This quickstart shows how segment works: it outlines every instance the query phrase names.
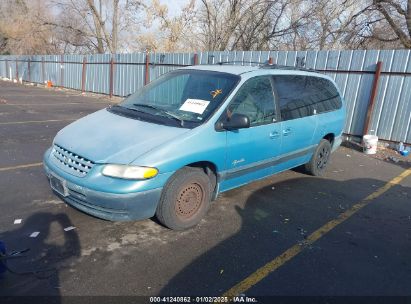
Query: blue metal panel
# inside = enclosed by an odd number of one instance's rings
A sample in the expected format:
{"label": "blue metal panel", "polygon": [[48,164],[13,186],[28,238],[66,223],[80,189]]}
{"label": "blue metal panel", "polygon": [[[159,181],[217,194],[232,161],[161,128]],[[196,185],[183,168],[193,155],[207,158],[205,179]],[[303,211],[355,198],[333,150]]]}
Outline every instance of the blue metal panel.
{"label": "blue metal panel", "polygon": [[306,57],[306,67],[309,68],[314,69],[316,65],[317,53],[319,52],[315,51],[308,51]]}
{"label": "blue metal panel", "polygon": [[[384,120],[384,114],[383,112],[385,100],[387,98],[388,84],[391,77],[383,75],[380,79],[377,95],[373,111],[371,118],[371,126],[369,129],[375,132],[379,129],[381,133],[381,131],[378,127],[382,116]],[[379,56],[378,61],[383,61],[382,67],[382,71],[390,71],[391,69],[393,59],[394,55],[394,51],[388,50],[383,50],[379,52]]]}
{"label": "blue metal panel", "polygon": [[379,53],[379,51],[373,50],[369,51],[366,51],[366,54],[364,62],[363,70],[366,71],[373,71],[373,73],[376,69],[376,65],[378,61]]}
{"label": "blue metal panel", "polygon": [[379,54],[379,59],[377,60],[383,62],[382,67],[382,71],[385,72],[390,71],[391,69],[393,59],[395,50],[381,50]]}
{"label": "blue metal panel", "polygon": [[327,64],[328,52],[329,51],[318,51],[317,58],[316,62],[315,69],[322,70],[326,69]]}
{"label": "blue metal panel", "polygon": [[286,65],[291,66],[295,66],[296,63],[297,53],[296,51],[288,51],[287,54],[286,61]]}
{"label": "blue metal panel", "polygon": [[[347,130],[347,133],[353,134],[352,121],[356,107],[360,85],[362,78],[362,74],[348,74],[347,86],[344,95],[346,99],[347,113],[345,130]],[[350,70],[362,70],[365,56],[365,51],[359,51],[353,53],[351,60],[350,66]]]}
{"label": "blue metal panel", "polygon": [[287,51],[282,51],[277,53],[277,57],[275,63],[281,65],[286,65],[287,61],[286,63],[287,57]]}
{"label": "blue metal panel", "polygon": [[383,103],[381,111],[382,115],[377,128],[377,135],[382,138],[390,138],[399,102],[399,98],[401,93],[404,77],[400,76],[391,76],[388,81],[387,89],[386,92],[386,96]]}
{"label": "blue metal panel", "polygon": [[340,55],[340,51],[329,51],[328,54],[326,69],[331,70],[336,70],[338,67]]}
{"label": "blue metal panel", "polygon": [[270,56],[270,52],[268,51],[264,51],[260,52],[259,56],[259,60],[257,61],[265,63],[266,62],[268,63]]}
{"label": "blue metal panel", "polygon": [[350,134],[361,135],[363,134],[365,120],[371,93],[373,81],[374,81],[374,75],[370,74],[365,74],[361,76],[361,80],[358,87],[357,100],[356,98],[353,114],[352,112],[351,124],[349,132]]}
{"label": "blue metal panel", "polygon": [[296,62],[298,59],[301,63],[301,60],[304,64],[304,67],[307,67],[306,60],[307,62],[307,52],[305,51],[298,51],[296,54]]}
{"label": "blue metal panel", "polygon": [[409,101],[411,94],[411,77],[404,78],[404,80],[400,97],[399,99],[400,101],[398,105],[397,114],[394,120],[392,135],[389,137],[393,140],[400,141],[405,141],[407,137],[407,133],[410,129],[411,117],[411,102]]}
{"label": "blue metal panel", "polygon": [[248,51],[247,52],[243,52],[243,56],[242,61],[244,65],[248,65],[251,66],[252,64],[251,65],[252,57],[252,52]]}
{"label": "blue metal panel", "polygon": [[277,51],[270,51],[269,54],[269,58],[272,58],[272,62],[275,64],[279,64],[278,61],[278,56],[279,52]]}
{"label": "blue metal panel", "polygon": [[[328,70],[337,70],[338,68],[339,61],[340,57],[340,51],[329,51],[328,54],[326,68]],[[328,76],[335,80],[337,74],[335,73],[327,73]]]}

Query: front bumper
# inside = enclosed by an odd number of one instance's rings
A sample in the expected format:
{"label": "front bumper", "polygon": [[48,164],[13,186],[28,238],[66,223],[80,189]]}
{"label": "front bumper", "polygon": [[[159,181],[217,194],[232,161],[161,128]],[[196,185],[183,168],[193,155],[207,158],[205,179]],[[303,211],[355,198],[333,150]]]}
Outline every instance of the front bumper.
{"label": "front bumper", "polygon": [[154,216],[162,192],[162,188],[158,188],[144,191],[129,193],[114,193],[98,191],[87,188],[83,185],[79,185],[72,181],[66,178],[61,170],[48,161],[48,153],[46,153],[43,164],[48,178],[52,176],[64,181],[66,190],[64,195],[53,190],[60,198],[70,205],[86,213],[96,217],[112,221],[126,221],[146,219]]}

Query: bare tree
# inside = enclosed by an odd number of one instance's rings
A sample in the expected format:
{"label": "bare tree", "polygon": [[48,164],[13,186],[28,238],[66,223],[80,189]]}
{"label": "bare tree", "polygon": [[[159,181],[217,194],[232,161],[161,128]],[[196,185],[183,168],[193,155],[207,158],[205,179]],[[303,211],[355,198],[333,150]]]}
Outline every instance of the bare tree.
{"label": "bare tree", "polygon": [[[351,44],[352,36],[354,30],[354,22],[359,15],[363,13],[363,5],[357,0],[337,0],[333,1],[325,0],[304,0],[293,4],[292,15],[299,11],[305,11],[305,22],[300,27],[296,28],[292,35],[293,36],[292,45],[294,50],[321,49],[343,49]],[[297,14],[296,19],[302,14]]]}
{"label": "bare tree", "polygon": [[170,16],[168,10],[168,6],[157,0],[153,0],[147,3],[142,3],[142,5],[145,9],[145,17],[144,24],[146,31],[138,36],[138,38],[141,42],[141,48],[152,51],[158,51],[173,52],[182,50],[187,51],[198,50],[198,44],[195,43],[194,29],[195,7],[195,0],[191,0],[187,1],[186,5],[182,7],[180,13],[174,16]]}
{"label": "bare tree", "polygon": [[29,1],[21,0],[4,0],[0,2],[0,53],[23,54],[37,54],[41,53],[45,54],[58,53],[55,43],[57,37],[50,27],[39,22],[40,19],[51,19],[51,13],[47,6],[40,0]]}
{"label": "bare tree", "polygon": [[299,18],[289,19],[291,6],[294,0],[200,0],[199,14],[197,19],[200,36],[199,37],[206,49],[213,50],[228,50],[239,49],[243,50],[260,49],[267,49],[276,45],[280,38],[291,34],[294,29],[299,27],[303,24],[304,14],[300,15]]}
{"label": "bare tree", "polygon": [[[54,26],[55,30],[66,33],[65,41],[71,48],[82,47],[86,52],[104,53],[106,52],[115,53],[119,51],[119,41],[122,31],[126,28],[133,25],[132,23],[137,17],[137,13],[140,1],[134,0],[128,0],[124,2],[120,2],[120,0],[52,0],[52,2],[59,12],[55,22],[51,22],[48,20],[44,20],[45,24]],[[120,17],[119,11],[124,12]]]}
{"label": "bare tree", "polygon": [[141,50],[176,52],[180,51],[223,50],[288,50],[382,48],[411,48],[411,0],[213,0],[187,0],[179,12],[170,14],[166,0],[1,0],[0,5],[0,53],[24,54],[81,53],[111,53]]}
{"label": "bare tree", "polygon": [[[373,5],[375,8],[381,15],[384,19],[384,21],[391,29],[394,35],[394,39],[398,39],[405,48],[411,48],[411,0],[373,0]],[[383,41],[387,39],[377,35],[373,38]]]}

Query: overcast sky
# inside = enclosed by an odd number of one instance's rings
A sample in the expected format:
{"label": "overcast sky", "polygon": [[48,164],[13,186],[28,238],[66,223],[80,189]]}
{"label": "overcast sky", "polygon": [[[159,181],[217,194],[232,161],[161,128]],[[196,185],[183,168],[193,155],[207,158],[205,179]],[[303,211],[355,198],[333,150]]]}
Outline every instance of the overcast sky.
{"label": "overcast sky", "polygon": [[181,10],[183,6],[189,2],[189,0],[161,0],[159,1],[163,4],[167,4],[169,11],[170,15],[174,16],[178,14]]}

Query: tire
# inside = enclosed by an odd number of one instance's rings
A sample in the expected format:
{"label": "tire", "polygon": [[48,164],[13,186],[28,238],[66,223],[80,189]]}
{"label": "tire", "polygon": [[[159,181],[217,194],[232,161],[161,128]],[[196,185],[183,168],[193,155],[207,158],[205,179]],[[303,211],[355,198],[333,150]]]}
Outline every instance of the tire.
{"label": "tire", "polygon": [[173,175],[167,183],[163,190],[156,212],[157,219],[165,226],[173,230],[184,230],[197,225],[207,212],[210,206],[211,188],[211,184],[209,178],[201,168],[184,167]]}
{"label": "tire", "polygon": [[322,176],[324,173],[330,157],[331,151],[331,144],[328,140],[324,139],[322,139],[316,149],[310,161],[306,164],[305,165],[305,170],[310,174],[314,176]]}

